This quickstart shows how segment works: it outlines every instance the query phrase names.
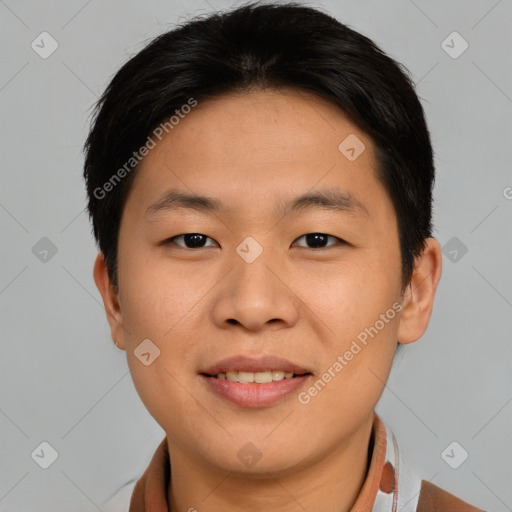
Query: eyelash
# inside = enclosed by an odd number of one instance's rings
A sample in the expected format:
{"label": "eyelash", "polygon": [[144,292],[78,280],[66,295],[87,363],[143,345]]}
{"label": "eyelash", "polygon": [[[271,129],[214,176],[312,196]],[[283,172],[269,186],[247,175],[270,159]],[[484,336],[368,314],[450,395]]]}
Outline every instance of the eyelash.
{"label": "eyelash", "polygon": [[[201,249],[212,246],[206,246],[197,248],[193,248],[185,247],[173,241],[177,239],[183,237],[187,235],[197,235],[205,237],[214,240],[209,237],[200,233],[184,233],[186,234],[177,235],[163,241],[158,245],[166,245],[175,244],[184,249],[193,250],[197,249]],[[338,243],[330,245],[326,247],[314,248],[310,248],[308,249],[316,250],[327,249],[338,245],[347,244],[344,240],[338,237],[324,233],[318,232],[311,232],[313,233],[308,233],[299,237],[295,240],[298,240],[309,235],[320,235],[325,236],[328,238],[337,239]],[[307,246],[302,248],[308,248]]]}

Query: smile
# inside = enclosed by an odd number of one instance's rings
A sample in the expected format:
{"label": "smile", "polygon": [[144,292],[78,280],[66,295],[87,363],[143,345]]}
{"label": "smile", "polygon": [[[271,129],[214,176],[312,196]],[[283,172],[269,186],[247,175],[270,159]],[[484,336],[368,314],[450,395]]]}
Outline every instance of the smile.
{"label": "smile", "polygon": [[227,374],[210,375],[200,374],[201,379],[206,383],[208,391],[221,398],[242,407],[249,408],[257,408],[268,407],[279,403],[290,397],[304,387],[312,374],[296,375],[279,371],[249,372],[227,372]]}
{"label": "smile", "polygon": [[218,379],[223,380],[227,380],[231,382],[247,383],[257,383],[262,384],[281,381],[281,380],[293,378],[294,374],[293,372],[287,372],[283,370],[267,370],[265,371],[254,372],[244,371],[231,371],[224,373],[221,372],[214,376]]}

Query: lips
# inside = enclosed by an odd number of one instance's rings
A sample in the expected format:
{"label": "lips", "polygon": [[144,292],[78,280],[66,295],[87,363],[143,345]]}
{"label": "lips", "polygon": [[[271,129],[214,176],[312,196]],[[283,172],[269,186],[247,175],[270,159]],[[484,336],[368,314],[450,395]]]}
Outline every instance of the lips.
{"label": "lips", "polygon": [[272,371],[276,371],[290,373],[294,376],[299,376],[312,373],[309,369],[283,358],[275,356],[266,356],[258,358],[251,358],[244,356],[235,356],[220,361],[200,372],[202,374],[208,376],[216,376],[219,374],[225,374],[229,372],[244,372],[255,373]]}

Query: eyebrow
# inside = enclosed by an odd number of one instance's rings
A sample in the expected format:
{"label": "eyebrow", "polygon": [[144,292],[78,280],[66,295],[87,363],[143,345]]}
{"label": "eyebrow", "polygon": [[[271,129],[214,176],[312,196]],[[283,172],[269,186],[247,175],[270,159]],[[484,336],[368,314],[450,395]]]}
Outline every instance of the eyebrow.
{"label": "eyebrow", "polygon": [[[294,199],[287,201],[279,201],[276,205],[276,214],[286,215],[308,210],[324,210],[348,213],[360,213],[368,216],[369,212],[362,202],[357,199],[351,194],[335,188],[329,188],[306,193]],[[211,197],[186,193],[172,189],[165,193],[156,201],[147,207],[145,216],[150,217],[162,212],[184,209],[189,209],[208,214],[227,212],[231,210],[219,200]]]}

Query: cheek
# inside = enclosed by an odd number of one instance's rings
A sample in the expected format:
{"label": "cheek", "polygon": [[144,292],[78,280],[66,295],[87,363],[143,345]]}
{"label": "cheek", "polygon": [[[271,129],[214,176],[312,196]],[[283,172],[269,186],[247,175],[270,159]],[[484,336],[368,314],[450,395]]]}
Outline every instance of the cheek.
{"label": "cheek", "polygon": [[[341,271],[333,270],[329,275],[329,279],[324,279],[321,287],[312,288],[312,282],[307,283],[305,296],[308,304],[324,321],[326,326],[330,328],[330,337],[334,336],[338,339],[346,341],[355,337],[366,328],[372,325],[400,299],[400,276],[399,269],[394,269],[392,262],[389,267],[384,260],[379,258],[362,258],[359,262],[350,268]],[[396,310],[392,309],[386,319],[386,325],[383,331],[387,332],[394,322]]]}
{"label": "cheek", "polygon": [[334,332],[329,335],[330,343],[326,344],[322,367],[311,387],[306,390],[307,396],[303,396],[301,403],[311,399],[309,411],[313,417],[325,415],[325,411],[329,411],[329,420],[324,427],[330,432],[333,428],[347,422],[354,427],[375,407],[381,395],[390,372],[395,352],[399,315],[391,302],[379,301],[370,304],[367,299],[345,305],[345,310],[336,317]]}
{"label": "cheek", "polygon": [[193,306],[194,300],[193,287],[184,290],[183,275],[173,271],[171,266],[166,267],[141,253],[140,255],[132,254],[128,257],[119,257],[119,273],[120,297],[124,322],[132,343],[136,343],[145,338],[154,339],[156,343],[161,343],[170,336],[174,327],[179,321]]}
{"label": "cheek", "polygon": [[354,397],[358,397],[358,403],[372,404],[378,400],[391,367],[395,351],[401,306],[400,301],[400,269],[398,256],[390,252],[386,254],[366,254],[348,271],[339,273],[330,280],[324,294],[317,294],[316,303],[325,305],[323,321],[330,329],[324,328],[325,344],[324,372],[330,370],[337,375],[329,386],[329,392],[324,395],[325,400],[338,404],[346,399],[345,407],[349,407]]}
{"label": "cheek", "polygon": [[[196,289],[192,283],[181,275],[173,274],[170,268],[163,268],[141,256],[139,263],[133,255],[128,259],[119,262],[120,297],[126,330],[126,345],[127,359],[132,379],[137,392],[148,411],[160,425],[170,424],[169,411],[185,411],[190,398],[185,390],[187,375],[193,365],[191,358],[195,341],[191,330],[187,327],[196,314],[194,307],[204,292],[200,287]],[[145,365],[141,350],[141,343],[147,339],[152,340],[148,347],[150,364]]]}

